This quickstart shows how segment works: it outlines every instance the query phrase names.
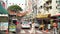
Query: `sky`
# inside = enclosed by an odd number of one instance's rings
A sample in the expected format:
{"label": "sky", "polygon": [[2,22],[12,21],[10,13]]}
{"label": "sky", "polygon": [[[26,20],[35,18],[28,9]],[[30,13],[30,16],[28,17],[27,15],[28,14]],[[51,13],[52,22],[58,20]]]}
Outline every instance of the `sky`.
{"label": "sky", "polygon": [[[16,5],[16,4],[20,6],[24,11],[25,9],[25,0],[7,0],[8,4],[7,2],[7,7],[11,5]],[[5,2],[6,2],[6,0],[2,0]]]}
{"label": "sky", "polygon": [[[3,0],[5,3],[7,1],[8,3],[7,2],[7,7],[14,4],[15,6],[16,4],[20,6],[23,10],[24,12],[26,5],[25,7],[25,2],[26,0]],[[38,3],[39,5],[37,6],[43,5],[44,4],[44,0],[39,0]]]}

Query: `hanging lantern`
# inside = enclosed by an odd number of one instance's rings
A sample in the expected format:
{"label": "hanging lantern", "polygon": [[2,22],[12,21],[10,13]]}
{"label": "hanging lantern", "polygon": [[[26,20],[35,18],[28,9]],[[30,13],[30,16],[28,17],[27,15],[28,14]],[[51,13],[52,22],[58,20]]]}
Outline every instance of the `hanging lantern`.
{"label": "hanging lantern", "polygon": [[20,4],[19,3],[19,5],[20,5]]}
{"label": "hanging lantern", "polygon": [[10,2],[9,4],[11,4]]}
{"label": "hanging lantern", "polygon": [[23,5],[23,4],[22,3],[22,5]]}

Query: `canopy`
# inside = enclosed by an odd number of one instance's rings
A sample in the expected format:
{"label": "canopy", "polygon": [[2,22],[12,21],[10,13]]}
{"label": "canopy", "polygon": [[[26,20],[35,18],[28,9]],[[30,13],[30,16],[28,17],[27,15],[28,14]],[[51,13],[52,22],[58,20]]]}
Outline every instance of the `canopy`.
{"label": "canopy", "polygon": [[8,14],[8,11],[5,9],[3,7],[0,1],[0,14]]}
{"label": "canopy", "polygon": [[57,14],[56,15],[56,16],[60,16],[60,13],[59,13]]}
{"label": "canopy", "polygon": [[39,14],[35,17],[38,18],[47,18],[48,16],[48,14],[44,15],[43,14]]}

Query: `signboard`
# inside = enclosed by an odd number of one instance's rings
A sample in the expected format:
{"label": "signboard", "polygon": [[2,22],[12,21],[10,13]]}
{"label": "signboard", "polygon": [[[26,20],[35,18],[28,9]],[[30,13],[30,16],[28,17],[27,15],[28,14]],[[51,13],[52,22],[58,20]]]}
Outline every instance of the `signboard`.
{"label": "signboard", "polygon": [[47,18],[48,16],[48,14],[44,15],[43,14],[39,14],[35,17],[40,18]]}
{"label": "signboard", "polygon": [[10,25],[9,27],[9,31],[16,31],[16,26],[14,25]]}
{"label": "signboard", "polygon": [[3,22],[8,22],[8,17],[4,16],[5,17],[1,16],[0,17],[0,21]]}
{"label": "signboard", "polygon": [[8,28],[8,22],[1,22],[0,25],[0,30],[7,30]]}

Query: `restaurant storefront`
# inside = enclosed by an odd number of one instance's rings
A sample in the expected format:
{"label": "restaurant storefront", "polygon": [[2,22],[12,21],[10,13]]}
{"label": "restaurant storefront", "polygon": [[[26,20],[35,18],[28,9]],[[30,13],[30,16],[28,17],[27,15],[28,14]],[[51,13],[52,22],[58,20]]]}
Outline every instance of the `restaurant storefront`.
{"label": "restaurant storefront", "polygon": [[50,17],[49,19],[50,15],[51,14],[42,15],[44,14],[38,14],[36,18],[37,18],[37,21],[41,24],[39,25],[44,24],[46,26],[44,26],[46,30],[48,28],[48,24],[50,24]]}
{"label": "restaurant storefront", "polygon": [[8,30],[8,11],[7,10],[3,8],[2,3],[0,0],[0,34],[6,34],[6,30]]}

